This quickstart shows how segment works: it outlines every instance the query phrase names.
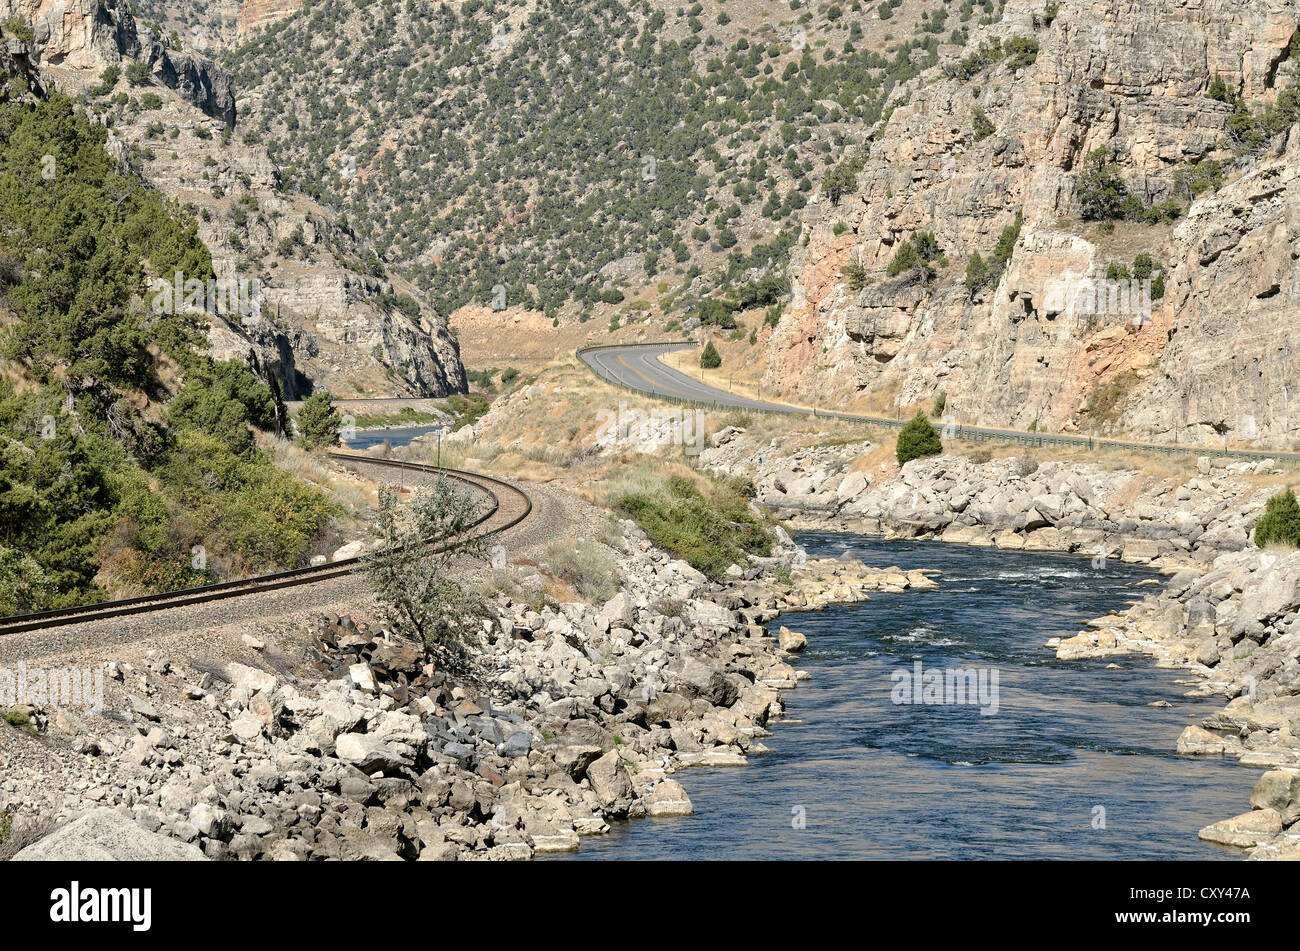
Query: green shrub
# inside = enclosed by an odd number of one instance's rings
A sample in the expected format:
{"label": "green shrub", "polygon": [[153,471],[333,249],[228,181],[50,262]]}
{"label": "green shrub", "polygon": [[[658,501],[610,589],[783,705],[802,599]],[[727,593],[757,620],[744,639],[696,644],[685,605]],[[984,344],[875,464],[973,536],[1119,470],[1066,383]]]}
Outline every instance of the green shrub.
{"label": "green shrub", "polygon": [[701,355],[700,362],[701,368],[708,369],[715,369],[720,367],[722,363],[721,355],[716,348],[713,341],[708,341]]}
{"label": "green shrub", "polygon": [[152,84],[152,74],[148,63],[139,61],[132,61],[127,65],[126,72],[126,76],[129,83],[133,86],[140,86]]}
{"label": "green shrub", "polygon": [[706,496],[690,479],[674,475],[660,489],[626,493],[616,500],[616,508],[634,519],[655,543],[715,580],[733,563],[745,565],[747,555],[766,556],[771,553],[773,540],[767,526],[751,509],[745,496],[733,486],[716,483]]}
{"label": "green shrub", "polygon": [[846,159],[832,168],[823,179],[821,188],[833,205],[838,204],[842,197],[852,191],[856,186],[858,170],[858,160]]}
{"label": "green shrub", "polygon": [[273,429],[276,423],[276,404],[270,388],[256,376],[246,363],[237,360],[211,362],[202,366],[189,376],[184,386],[168,405],[166,415],[167,423],[174,429],[196,428],[219,439],[235,455],[249,455],[255,443],[249,426],[264,430]]}
{"label": "green shrub", "polygon": [[[35,732],[36,728],[28,716],[20,710],[7,710],[0,714],[0,719],[11,726],[22,729],[27,729]],[[4,828],[7,838],[8,827]]]}
{"label": "green shrub", "polygon": [[1008,58],[1007,63],[1011,69],[1021,68],[1034,64],[1039,50],[1039,43],[1034,37],[1015,37],[1005,45],[1004,50]]}
{"label": "green shrub", "polygon": [[4,21],[2,26],[4,34],[14,37],[24,44],[31,44],[35,38],[35,32],[30,22],[20,14],[13,14]]}
{"label": "green shrub", "polygon": [[249,572],[304,564],[314,541],[338,508],[319,490],[297,481],[290,474],[271,465],[259,450],[243,457],[231,451],[221,439],[191,428],[178,433],[175,446],[157,473],[193,535],[213,554],[220,552],[231,565]]}
{"label": "green shrub", "polygon": [[55,592],[55,586],[41,565],[28,555],[0,545],[0,617],[39,610],[50,601]]}
{"label": "green shrub", "polygon": [[853,261],[841,267],[841,274],[854,292],[860,291],[870,284],[870,278],[868,270],[862,265]]}
{"label": "green shrub", "polygon": [[319,391],[308,397],[303,403],[294,421],[294,427],[297,442],[305,448],[312,450],[334,446],[338,442],[342,424],[341,415],[335,406],[331,394],[327,391]]}
{"label": "green shrub", "polygon": [[942,251],[933,232],[918,231],[899,247],[887,269],[888,276],[895,277],[904,272],[919,267],[929,270],[932,262],[942,257]]}
{"label": "green shrub", "polygon": [[973,292],[989,283],[990,277],[990,268],[978,252],[974,252],[968,260],[965,277],[965,284],[968,290]]}
{"label": "green shrub", "polygon": [[1300,506],[1292,490],[1288,489],[1286,491],[1274,496],[1268,500],[1264,514],[1257,520],[1254,536],[1256,545],[1262,548],[1272,545],[1283,545],[1291,547],[1300,547]]}
{"label": "green shrub", "polygon": [[706,298],[697,305],[693,315],[700,321],[702,326],[714,326],[724,329],[733,329],[738,325],[733,313],[738,305],[730,301],[717,298]]}
{"label": "green shrub", "polygon": [[896,446],[896,454],[899,464],[903,465],[916,458],[941,454],[943,450],[940,435],[931,424],[923,412],[918,412],[900,431]]}

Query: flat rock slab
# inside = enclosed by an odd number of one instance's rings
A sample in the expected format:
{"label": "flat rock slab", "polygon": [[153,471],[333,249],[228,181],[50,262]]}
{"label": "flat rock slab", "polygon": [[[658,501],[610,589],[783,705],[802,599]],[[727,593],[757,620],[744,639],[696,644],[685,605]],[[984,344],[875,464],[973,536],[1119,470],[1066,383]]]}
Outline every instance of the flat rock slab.
{"label": "flat rock slab", "polygon": [[198,847],[164,835],[147,831],[130,818],[107,807],[100,807],[90,811],[17,853],[13,861],[208,861],[206,857]]}

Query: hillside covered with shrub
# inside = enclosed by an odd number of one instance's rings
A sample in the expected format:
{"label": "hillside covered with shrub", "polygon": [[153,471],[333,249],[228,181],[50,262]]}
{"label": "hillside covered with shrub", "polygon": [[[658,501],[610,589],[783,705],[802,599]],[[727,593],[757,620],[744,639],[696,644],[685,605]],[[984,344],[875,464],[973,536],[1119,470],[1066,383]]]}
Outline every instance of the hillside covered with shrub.
{"label": "hillside covered with shrub", "polygon": [[877,119],[891,90],[936,60],[939,42],[964,42],[966,26],[996,13],[996,3],[911,3],[895,17],[895,3],[867,16],[864,4],[687,4],[601,0],[474,0],[458,4],[395,0],[311,0],[295,15],[226,53],[224,60],[249,98],[243,125],[281,167],[286,184],[344,212],[350,225],[428,293],[441,314],[466,305],[539,308],[552,317],[586,316],[653,286],[666,308],[724,326],[732,309],[774,304],[791,290],[781,277],[805,205],[823,195],[817,186]]}
{"label": "hillside covered with shrub", "polygon": [[212,278],[211,255],[198,237],[195,221],[133,176],[123,174],[105,150],[106,132],[79,112],[71,100],[57,95],[37,102],[25,96],[0,103],[0,430],[0,615],[88,602],[112,593],[137,592],[201,583],[224,575],[302,563],[332,510],[325,497],[272,465],[254,431],[275,429],[282,414],[272,391],[241,362],[215,362],[201,353],[205,315],[152,306],[151,279],[179,271],[198,281]]}

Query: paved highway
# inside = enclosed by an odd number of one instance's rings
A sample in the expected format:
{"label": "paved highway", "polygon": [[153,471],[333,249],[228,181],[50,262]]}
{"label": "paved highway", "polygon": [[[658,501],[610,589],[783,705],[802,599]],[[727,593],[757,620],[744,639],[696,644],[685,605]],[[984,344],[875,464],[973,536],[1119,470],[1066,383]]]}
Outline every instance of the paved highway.
{"label": "paved highway", "polygon": [[659,358],[664,354],[682,349],[697,350],[696,344],[669,344],[630,345],[606,349],[581,350],[580,356],[600,376],[622,386],[667,398],[753,410],[784,413],[804,413],[808,412],[783,404],[761,401],[729,393],[700,382],[661,362]]}
{"label": "paved highway", "polygon": [[[697,344],[680,342],[602,346],[580,349],[577,354],[597,375],[617,385],[667,399],[754,411],[809,415],[808,409],[736,395],[702,383],[664,364],[660,359],[663,354],[679,350],[698,350]],[[1075,435],[1058,435],[952,424],[941,425],[942,436],[947,439],[1008,442],[1034,446],[1093,449],[1111,449],[1152,452],[1161,454],[1210,455],[1300,461],[1300,453],[1130,442]],[[891,418],[818,410],[816,416],[897,429],[903,422]]]}

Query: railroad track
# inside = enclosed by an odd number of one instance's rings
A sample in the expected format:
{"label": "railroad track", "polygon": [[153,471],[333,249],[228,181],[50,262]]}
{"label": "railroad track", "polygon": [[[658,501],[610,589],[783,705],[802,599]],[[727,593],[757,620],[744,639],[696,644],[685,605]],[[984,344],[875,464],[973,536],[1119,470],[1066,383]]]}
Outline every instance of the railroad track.
{"label": "railroad track", "polygon": [[[184,606],[205,604],[221,600],[315,583],[356,573],[361,569],[362,555],[314,567],[300,568],[237,580],[75,607],[0,618],[0,636],[67,625],[132,616]],[[353,454],[332,452],[328,457],[351,467],[414,472],[423,475],[443,475],[484,493],[489,501],[487,508],[472,528],[474,537],[496,534],[518,525],[532,512],[532,501],[526,493],[509,483],[477,473],[404,461],[377,459]]]}

